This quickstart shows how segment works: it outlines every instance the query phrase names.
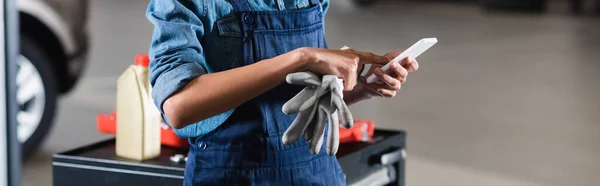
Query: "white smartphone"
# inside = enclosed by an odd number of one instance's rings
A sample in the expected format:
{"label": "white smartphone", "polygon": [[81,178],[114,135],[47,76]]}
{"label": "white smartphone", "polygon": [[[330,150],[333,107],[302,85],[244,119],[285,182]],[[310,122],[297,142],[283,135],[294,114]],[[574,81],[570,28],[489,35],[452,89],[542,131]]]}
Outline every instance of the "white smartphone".
{"label": "white smartphone", "polygon": [[[431,47],[437,43],[437,38],[423,38],[414,44],[403,52],[393,59],[387,64],[381,68],[384,72],[389,73],[390,73],[390,71],[389,67],[391,63],[398,63],[404,59],[404,58],[409,57],[416,58]],[[381,80],[374,74],[373,74],[368,77],[367,78],[367,83],[373,83]]]}

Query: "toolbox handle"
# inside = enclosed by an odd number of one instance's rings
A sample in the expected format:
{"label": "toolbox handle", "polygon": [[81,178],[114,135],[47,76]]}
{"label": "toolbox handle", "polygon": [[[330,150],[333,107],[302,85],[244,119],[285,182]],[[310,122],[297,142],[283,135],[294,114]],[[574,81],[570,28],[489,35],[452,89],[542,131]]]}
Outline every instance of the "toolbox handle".
{"label": "toolbox handle", "polygon": [[404,148],[401,148],[394,151],[387,153],[381,155],[380,159],[380,163],[383,165],[390,165],[397,162],[406,157],[406,152]]}

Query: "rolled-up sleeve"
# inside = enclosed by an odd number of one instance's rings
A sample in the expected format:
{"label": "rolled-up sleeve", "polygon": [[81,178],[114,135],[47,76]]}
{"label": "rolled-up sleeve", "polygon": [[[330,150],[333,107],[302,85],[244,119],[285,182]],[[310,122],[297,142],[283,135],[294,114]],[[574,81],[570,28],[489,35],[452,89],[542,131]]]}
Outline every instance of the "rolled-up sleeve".
{"label": "rolled-up sleeve", "polygon": [[152,97],[156,106],[164,116],[164,112],[162,106],[165,100],[184,87],[193,79],[207,72],[205,65],[205,56],[201,45],[200,40],[204,33],[203,24],[198,16],[201,9],[195,7],[194,3],[183,0],[151,0],[147,9],[146,14],[147,18],[154,26],[152,38],[149,51],[150,63],[150,81],[152,88]]}

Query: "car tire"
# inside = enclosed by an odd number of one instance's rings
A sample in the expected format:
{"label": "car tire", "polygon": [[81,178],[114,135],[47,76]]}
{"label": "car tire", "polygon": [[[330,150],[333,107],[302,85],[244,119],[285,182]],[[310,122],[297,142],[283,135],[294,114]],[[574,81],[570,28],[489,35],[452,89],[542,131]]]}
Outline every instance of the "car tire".
{"label": "car tire", "polygon": [[[56,110],[58,90],[55,73],[51,67],[52,62],[40,45],[25,35],[21,35],[20,42],[20,54],[17,60],[18,67],[17,74],[17,102],[19,105],[17,115],[17,124],[19,142],[21,143],[23,156],[26,157],[33,153],[43,141],[52,125]],[[20,97],[29,97],[27,96],[20,96],[28,89],[39,91],[29,100]],[[23,80],[18,76],[29,76],[27,80]],[[25,69],[34,67],[33,72],[28,72],[33,69]],[[36,75],[41,78],[36,80]],[[36,89],[33,85],[38,85]],[[18,115],[25,115],[28,117],[22,116]],[[41,82],[37,81],[41,79]]]}

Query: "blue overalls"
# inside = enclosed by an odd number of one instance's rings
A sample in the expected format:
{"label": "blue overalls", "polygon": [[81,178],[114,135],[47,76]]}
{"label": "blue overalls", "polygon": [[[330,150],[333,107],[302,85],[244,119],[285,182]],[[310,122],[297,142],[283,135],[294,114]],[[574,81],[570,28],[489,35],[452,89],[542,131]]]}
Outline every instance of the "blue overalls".
{"label": "blue overalls", "polygon": [[[209,133],[200,137],[190,138],[191,147],[186,165],[184,185],[341,185],[345,185],[344,175],[335,157],[326,155],[324,148],[316,155],[311,155],[308,149],[309,143],[302,139],[291,145],[282,145],[281,136],[296,116],[282,113],[282,105],[300,91],[303,87],[283,83],[275,88],[237,107],[231,116],[221,125]],[[243,44],[243,65],[248,65],[264,59],[272,58],[300,47],[313,47],[326,48],[323,26],[322,12],[319,0],[310,0],[311,6],[305,9],[278,11],[252,11],[247,0],[232,0],[235,15],[217,21],[219,25],[239,24],[238,31],[242,36],[223,38],[221,45],[225,45],[233,39]]]}

